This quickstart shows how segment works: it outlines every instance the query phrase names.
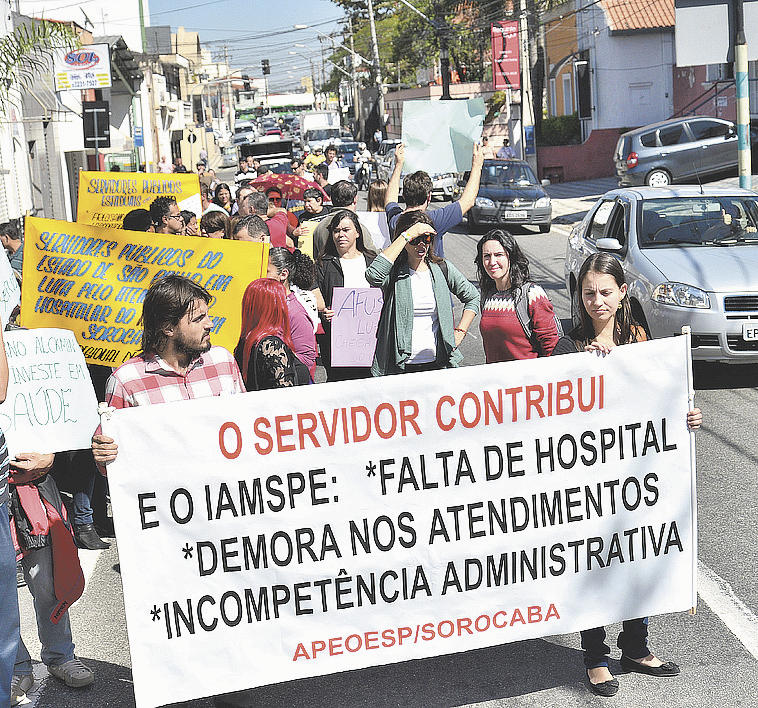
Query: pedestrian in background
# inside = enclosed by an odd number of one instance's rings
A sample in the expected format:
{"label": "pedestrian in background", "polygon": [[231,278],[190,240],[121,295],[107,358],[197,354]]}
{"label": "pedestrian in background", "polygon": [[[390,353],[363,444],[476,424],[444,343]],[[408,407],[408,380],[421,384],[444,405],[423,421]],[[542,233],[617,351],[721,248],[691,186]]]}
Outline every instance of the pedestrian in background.
{"label": "pedestrian in background", "polygon": [[198,226],[196,214],[188,210],[182,210],[181,214],[184,224],[184,235],[193,236],[198,235]]}
{"label": "pedestrian in background", "polygon": [[269,251],[269,260],[266,277],[279,281],[284,289],[289,315],[290,330],[295,353],[308,369],[312,380],[315,378],[317,351],[313,320],[305,308],[314,309],[309,303],[303,304],[295,291],[311,292],[316,286],[315,281],[314,263],[309,257],[298,250],[291,252],[285,247],[272,247]]}
{"label": "pedestrian in background", "polygon": [[231,220],[226,214],[219,211],[209,211],[202,216],[200,224],[200,236],[205,238],[224,239],[230,238],[231,234]]}
{"label": "pedestrian in background", "polygon": [[226,183],[221,183],[216,186],[213,203],[224,209],[227,214],[231,216],[234,205],[234,202],[230,188]]}
{"label": "pedestrian in background", "polygon": [[247,392],[296,386],[310,383],[310,375],[307,368],[294,353],[294,344],[291,337],[288,309],[285,294],[278,280],[266,278],[253,281],[246,289],[242,303],[242,320],[240,338],[234,354],[244,379]]}
{"label": "pedestrian in background", "polygon": [[385,180],[378,179],[371,182],[369,186],[367,198],[367,210],[370,212],[383,212],[386,199],[387,183]]}
{"label": "pedestrian in background", "polygon": [[[585,260],[578,274],[578,294],[581,323],[567,336],[561,338],[553,351],[553,356],[586,351],[601,355],[609,355],[616,346],[645,341],[647,337],[644,328],[633,319],[623,268],[615,257],[606,253],[596,253]],[[625,620],[616,643],[622,653],[620,662],[623,669],[656,677],[672,677],[681,673],[679,667],[671,661],[663,662],[648,649],[648,617]],[[607,697],[615,695],[619,687],[618,681],[611,673],[608,666],[609,647],[605,643],[606,634],[604,626],[580,632],[584,663],[591,690],[596,694]],[[702,424],[702,412],[697,407],[687,413],[686,424],[690,430],[697,430]]]}
{"label": "pedestrian in background", "polygon": [[475,259],[481,295],[481,312],[480,329],[487,363],[499,362],[533,358],[550,355],[559,339],[559,332],[552,304],[542,287],[530,280],[529,263],[515,239],[507,230],[493,229],[479,240]]}
{"label": "pedestrian in background", "polygon": [[[366,271],[366,277],[370,285],[383,288],[384,303],[378,327],[376,351],[371,371],[373,376],[439,369],[459,366],[463,358],[458,348],[479,310],[479,295],[475,287],[451,264],[433,254],[434,226],[429,214],[420,210],[413,210],[402,213],[397,220],[393,242],[373,262]],[[464,309],[459,324],[455,324],[451,298],[451,292],[463,303]]]}

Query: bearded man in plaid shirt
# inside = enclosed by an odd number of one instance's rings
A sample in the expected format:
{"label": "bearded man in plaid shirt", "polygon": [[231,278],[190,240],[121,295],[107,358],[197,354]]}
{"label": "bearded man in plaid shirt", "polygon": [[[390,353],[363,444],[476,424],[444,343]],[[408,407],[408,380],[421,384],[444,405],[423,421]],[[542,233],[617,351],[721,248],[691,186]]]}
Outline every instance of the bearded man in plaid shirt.
{"label": "bearded man in plaid shirt", "polygon": [[[116,408],[148,405],[213,396],[229,395],[244,392],[245,386],[234,357],[223,347],[211,346],[210,335],[213,325],[207,311],[211,296],[204,288],[188,278],[177,275],[169,275],[151,284],[146,294],[143,305],[143,352],[123,364],[111,375],[106,385],[106,404]],[[106,466],[117,457],[117,445],[113,439],[98,431],[92,438],[92,448],[96,463]]]}

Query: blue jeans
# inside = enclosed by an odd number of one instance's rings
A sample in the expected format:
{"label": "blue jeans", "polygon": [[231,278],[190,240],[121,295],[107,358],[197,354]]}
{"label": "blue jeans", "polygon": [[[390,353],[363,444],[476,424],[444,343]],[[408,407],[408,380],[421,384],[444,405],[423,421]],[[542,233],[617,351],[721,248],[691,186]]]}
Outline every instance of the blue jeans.
{"label": "blue jeans", "polygon": [[20,632],[15,570],[16,566],[15,553],[10,533],[9,517],[7,504],[1,504],[0,509],[0,706],[10,706],[10,690],[16,656],[19,642]]}
{"label": "blue jeans", "polygon": [[[650,652],[647,644],[648,630],[648,617],[623,621],[622,632],[618,635],[617,645],[624,656],[633,659],[639,659],[647,656]],[[601,667],[608,667],[608,656],[611,648],[605,643],[606,636],[605,627],[581,631],[581,645],[584,652],[583,658],[585,667],[589,669]]]}
{"label": "blue jeans", "polygon": [[[57,625],[50,621],[51,612],[58,604],[54,590],[52,548],[48,546],[28,553],[22,560],[26,581],[33,598],[39,638],[42,645],[41,659],[46,666],[59,665],[74,658],[74,648],[68,612],[64,613]],[[19,675],[32,673],[32,664],[30,655],[22,640],[19,641],[14,672]]]}

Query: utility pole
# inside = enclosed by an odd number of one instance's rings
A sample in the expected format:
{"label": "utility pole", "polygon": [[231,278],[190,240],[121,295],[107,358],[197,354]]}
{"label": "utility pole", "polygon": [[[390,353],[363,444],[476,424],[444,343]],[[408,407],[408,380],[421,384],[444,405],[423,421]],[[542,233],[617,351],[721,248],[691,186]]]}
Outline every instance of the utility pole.
{"label": "utility pole", "polygon": [[353,33],[352,18],[348,15],[348,21],[350,45],[351,75],[353,87],[353,92],[354,96],[353,100],[355,124],[357,131],[357,136],[359,140],[364,140],[364,123],[361,105],[360,89],[356,69],[356,59],[354,51],[354,40]]}
{"label": "utility pole", "polygon": [[377,38],[373,5],[373,0],[368,0],[369,20],[372,44],[372,56],[375,68],[376,83],[378,90],[378,99],[379,127],[384,137],[386,137],[385,132],[385,113],[384,88],[381,71]]}
{"label": "utility pole", "polygon": [[435,5],[435,14],[434,25],[440,50],[440,65],[442,77],[442,89],[441,100],[451,100],[450,89],[450,80],[451,82],[448,37],[448,28],[444,16],[441,4],[438,1]]}
{"label": "utility pole", "polygon": [[229,127],[230,132],[234,135],[235,119],[235,111],[233,101],[231,81],[231,69],[229,65],[228,52],[228,45],[224,43],[224,61],[226,68],[226,72],[228,79],[226,83],[227,89],[228,117]]}
{"label": "utility pole", "polygon": [[740,188],[751,189],[751,150],[749,137],[750,133],[750,124],[748,70],[748,49],[744,29],[744,19],[743,0],[734,0],[735,26],[734,49],[737,107],[738,163],[739,184]]}

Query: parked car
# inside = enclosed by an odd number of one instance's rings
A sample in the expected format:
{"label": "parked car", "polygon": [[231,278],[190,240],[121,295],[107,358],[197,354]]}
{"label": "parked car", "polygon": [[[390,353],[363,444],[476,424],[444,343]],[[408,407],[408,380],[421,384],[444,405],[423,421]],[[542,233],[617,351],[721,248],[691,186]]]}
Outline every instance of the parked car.
{"label": "parked car", "polygon": [[[486,226],[507,226],[536,225],[541,233],[549,233],[552,222],[552,204],[550,198],[528,164],[520,160],[488,159],[484,161],[479,191],[474,205],[467,214],[468,222],[471,227]],[[463,186],[468,180],[469,174],[465,173],[455,196],[459,196]]]}
{"label": "parked car", "polygon": [[[698,116],[690,116],[656,123],[622,134],[617,143],[614,159],[619,186],[666,186],[675,182],[687,182],[696,183],[706,176],[737,168],[737,137],[735,125],[727,120]],[[754,162],[758,153],[758,134],[754,129],[750,134]]]}
{"label": "parked car", "polygon": [[626,272],[630,300],[634,316],[653,338],[680,334],[683,325],[691,326],[693,359],[737,363],[757,363],[758,359],[758,196],[754,191],[731,188],[681,186],[666,188],[617,189],[606,193],[570,232],[565,261],[565,278],[572,304],[572,318],[578,320],[577,274],[586,257],[598,251],[612,252],[622,263]]}
{"label": "parked car", "polygon": [[[430,175],[433,185],[432,194],[432,198],[439,197],[452,200],[457,188],[459,175],[457,173],[449,172],[448,173],[434,174]],[[395,146],[400,142],[396,140],[395,144],[388,149],[383,156],[379,157],[379,152],[375,155],[377,178],[388,181],[394,169],[395,161]],[[401,173],[401,180],[405,175],[405,173]],[[402,181],[401,183],[401,193],[402,191]]]}
{"label": "parked car", "polygon": [[344,140],[341,144],[337,145],[338,159],[341,160],[344,167],[348,167],[351,175],[355,174],[356,169],[356,165],[354,161],[354,154],[357,149],[358,143],[359,142],[353,141],[346,142]]}

